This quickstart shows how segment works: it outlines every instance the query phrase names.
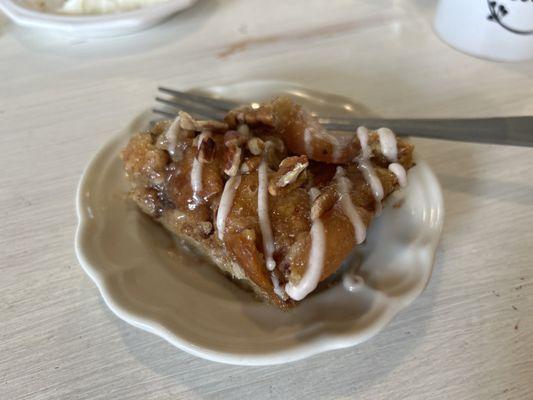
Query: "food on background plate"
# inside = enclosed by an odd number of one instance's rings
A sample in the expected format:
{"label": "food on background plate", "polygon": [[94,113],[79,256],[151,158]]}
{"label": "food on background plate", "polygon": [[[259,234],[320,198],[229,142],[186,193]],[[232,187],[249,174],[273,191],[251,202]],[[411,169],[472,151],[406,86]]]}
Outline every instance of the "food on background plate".
{"label": "food on background plate", "polygon": [[57,11],[62,13],[71,14],[103,14],[120,12],[133,10],[160,3],[166,2],[169,0],[66,0],[63,4]]}
{"label": "food on background plate", "polygon": [[125,171],[132,186],[131,197],[141,209],[187,244],[204,255],[230,277],[253,290],[258,297],[282,309],[290,308],[321,286],[320,282],[334,276],[353,248],[365,240],[367,227],[381,211],[383,201],[394,191],[407,184],[406,171],[413,166],[413,146],[397,137],[387,128],[372,131],[360,126],[354,135],[336,135],[326,131],[312,115],[286,97],[280,97],[256,107],[246,106],[230,111],[223,121],[200,121],[181,111],[174,121],[160,121],[147,131],[133,136],[122,153]]}

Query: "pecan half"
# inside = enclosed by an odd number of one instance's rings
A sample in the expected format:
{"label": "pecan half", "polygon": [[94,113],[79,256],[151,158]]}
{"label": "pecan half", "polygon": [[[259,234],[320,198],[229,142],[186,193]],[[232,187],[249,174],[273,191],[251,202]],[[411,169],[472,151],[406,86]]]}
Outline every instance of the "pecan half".
{"label": "pecan half", "polygon": [[240,132],[235,130],[228,130],[224,135],[224,143],[226,147],[236,146],[240,146],[244,144],[248,139],[248,137]]}
{"label": "pecan half", "polygon": [[199,120],[201,121],[196,121],[196,123],[199,128],[199,130],[222,131],[226,132],[229,128],[227,123],[219,121],[211,120]]}
{"label": "pecan half", "polygon": [[213,139],[209,137],[201,142],[197,153],[197,157],[200,162],[205,163],[209,163],[213,161],[216,149],[216,145]]}
{"label": "pecan half", "polygon": [[319,218],[326,212],[334,206],[338,199],[338,194],[334,188],[326,188],[326,190],[321,193],[315,200],[312,205],[311,210],[311,220],[315,220]]}
{"label": "pecan half", "polygon": [[244,124],[240,124],[237,128],[237,131],[241,134],[247,137],[251,136],[250,135],[250,129],[248,125]]}
{"label": "pecan half", "polygon": [[253,137],[247,141],[247,146],[249,150],[252,154],[257,156],[258,155],[262,154],[265,147],[265,146],[264,142],[259,138],[257,137]]}
{"label": "pecan half", "polygon": [[224,156],[224,172],[229,176],[235,176],[239,171],[242,155],[242,150],[239,146],[235,145],[231,145],[225,149]]}
{"label": "pecan half", "polygon": [[241,173],[243,174],[247,174],[255,171],[258,167],[261,162],[262,158],[261,156],[252,156],[254,157],[249,157],[244,160],[240,168]]}
{"label": "pecan half", "polygon": [[280,164],[278,170],[270,180],[268,189],[270,194],[274,196],[278,194],[280,188],[283,188],[296,181],[300,174],[306,169],[309,164],[307,156],[303,155],[301,156],[294,156],[285,158]]}
{"label": "pecan half", "polygon": [[193,119],[191,115],[183,111],[179,111],[178,115],[179,119],[179,124],[180,128],[185,130],[192,131],[198,131],[200,130],[198,126],[196,121]]}
{"label": "pecan half", "polygon": [[235,109],[230,111],[225,117],[225,121],[232,129],[243,123],[253,126],[260,125],[274,126],[274,120],[272,105],[267,104],[268,105],[262,105],[257,108],[255,108],[248,106]]}

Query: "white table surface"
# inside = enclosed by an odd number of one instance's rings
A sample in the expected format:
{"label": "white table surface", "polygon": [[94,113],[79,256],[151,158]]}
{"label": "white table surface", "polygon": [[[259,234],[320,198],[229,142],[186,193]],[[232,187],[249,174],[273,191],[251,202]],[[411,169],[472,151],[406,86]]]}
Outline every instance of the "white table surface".
{"label": "white table surface", "polygon": [[126,125],[139,110],[150,106],[158,83],[183,88],[259,78],[284,79],[359,99],[375,114],[391,117],[533,115],[533,63],[501,64],[471,58],[444,45],[432,32],[431,20],[435,2],[422,0],[344,1],[203,0],[193,8],[148,31],[126,37],[84,40],[19,29],[0,17],[0,221],[0,399],[150,399],[251,398],[464,399],[533,399],[533,149],[414,139],[419,155],[429,161],[443,185],[447,215],[432,281],[420,298],[375,338],[354,348],[331,352],[287,365],[251,368],[223,365],[201,360],[176,349],[159,338],[132,327],[116,318],[105,306],[92,282],[81,270],[74,254],[73,239],[76,223],[74,192],[84,165],[103,141]]}

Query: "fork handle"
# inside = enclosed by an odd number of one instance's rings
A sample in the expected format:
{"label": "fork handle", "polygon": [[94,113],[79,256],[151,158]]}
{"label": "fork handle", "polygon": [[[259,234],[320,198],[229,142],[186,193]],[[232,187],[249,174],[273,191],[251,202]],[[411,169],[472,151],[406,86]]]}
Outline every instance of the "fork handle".
{"label": "fork handle", "polygon": [[472,119],[361,119],[339,118],[320,118],[321,122],[331,130],[352,130],[361,125],[374,129],[385,126],[391,129],[401,136],[408,136],[469,142],[522,146],[533,146],[533,117],[527,116],[507,117]]}

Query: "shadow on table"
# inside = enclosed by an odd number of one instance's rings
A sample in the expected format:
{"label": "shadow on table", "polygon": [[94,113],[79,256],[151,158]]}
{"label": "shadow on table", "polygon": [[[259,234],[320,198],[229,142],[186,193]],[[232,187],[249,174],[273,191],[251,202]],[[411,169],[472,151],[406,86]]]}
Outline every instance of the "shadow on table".
{"label": "shadow on table", "polygon": [[401,367],[405,360],[413,355],[419,343],[426,333],[426,326],[433,316],[432,312],[443,266],[442,252],[438,252],[435,271],[428,287],[420,297],[407,309],[403,311],[377,336],[355,347],[325,353],[292,363],[274,366],[256,367],[244,367],[220,364],[193,357],[173,347],[164,341],[130,326],[115,318],[109,313],[110,318],[114,318],[125,344],[135,358],[171,384],[172,380],[201,397],[206,397],[230,395],[234,398],[245,397],[252,392],[256,393],[258,398],[296,398],[297,394],[307,393],[311,390],[322,398],[332,399],[337,397],[363,395],[387,375]]}
{"label": "shadow on table", "polygon": [[111,58],[147,53],[183,40],[204,26],[220,5],[218,1],[200,0],[190,8],[176,14],[165,21],[149,29],[123,36],[95,38],[78,38],[69,34],[40,29],[36,30],[17,26],[13,24],[8,25],[7,29],[20,44],[34,52],[58,55],[63,57],[78,58],[96,57],[100,59]]}

